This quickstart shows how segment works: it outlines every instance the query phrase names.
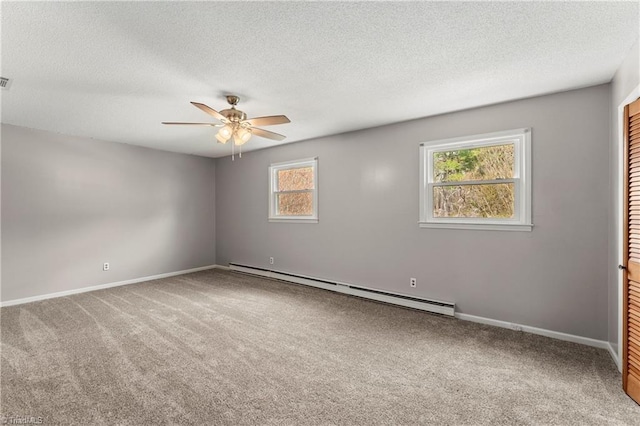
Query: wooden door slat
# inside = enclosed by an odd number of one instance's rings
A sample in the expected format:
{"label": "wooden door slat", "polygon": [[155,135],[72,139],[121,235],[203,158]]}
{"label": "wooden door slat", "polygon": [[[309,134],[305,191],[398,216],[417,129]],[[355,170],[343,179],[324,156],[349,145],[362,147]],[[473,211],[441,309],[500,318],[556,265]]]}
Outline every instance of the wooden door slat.
{"label": "wooden door slat", "polygon": [[636,318],[629,316],[628,318],[628,322],[629,326],[634,328],[636,331],[640,332],[640,320]]}
{"label": "wooden door slat", "polygon": [[628,360],[630,365],[637,369],[640,368],[640,359],[638,359],[637,355],[630,353],[628,355]]}
{"label": "wooden door slat", "polygon": [[628,346],[628,351],[633,353],[637,355],[636,356],[640,357],[640,347],[632,343],[629,343]]}
{"label": "wooden door slat", "polygon": [[640,297],[634,295],[630,293],[629,293],[628,297],[632,300],[634,300],[635,304],[640,306]]}
{"label": "wooden door slat", "polygon": [[629,158],[632,163],[633,163],[633,160],[636,159],[640,158],[640,153],[636,151],[629,154]]}
{"label": "wooden door slat", "polygon": [[640,331],[633,327],[629,324],[628,332],[631,334],[629,335],[633,337],[637,340],[640,341]]}
{"label": "wooden door slat", "polygon": [[640,379],[640,369],[638,369],[638,367],[634,365],[628,365],[630,372],[632,372],[636,377]]}

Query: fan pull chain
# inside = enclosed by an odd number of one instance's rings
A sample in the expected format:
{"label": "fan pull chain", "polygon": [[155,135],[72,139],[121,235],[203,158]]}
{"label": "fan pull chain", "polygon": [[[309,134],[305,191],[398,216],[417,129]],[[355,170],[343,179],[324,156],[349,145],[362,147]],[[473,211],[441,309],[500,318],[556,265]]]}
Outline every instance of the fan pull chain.
{"label": "fan pull chain", "polygon": [[242,145],[240,145],[239,148],[239,158],[242,158]]}
{"label": "fan pull chain", "polygon": [[234,145],[233,140],[231,144],[232,148],[232,161],[235,161],[234,147],[235,143]]}

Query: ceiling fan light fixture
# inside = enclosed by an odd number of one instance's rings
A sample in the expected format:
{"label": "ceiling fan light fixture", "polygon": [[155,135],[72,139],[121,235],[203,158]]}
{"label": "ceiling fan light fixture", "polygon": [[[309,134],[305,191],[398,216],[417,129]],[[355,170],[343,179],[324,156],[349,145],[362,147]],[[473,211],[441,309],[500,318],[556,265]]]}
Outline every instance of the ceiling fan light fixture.
{"label": "ceiling fan light fixture", "polygon": [[240,127],[235,133],[234,136],[234,140],[236,145],[242,145],[248,142],[251,137],[251,131],[245,128]]}
{"label": "ceiling fan light fixture", "polygon": [[221,128],[218,132],[218,136],[222,138],[224,138],[225,142],[231,137],[233,133],[233,128],[229,125],[227,124]]}
{"label": "ceiling fan light fixture", "polygon": [[225,144],[229,139],[230,138],[226,138],[222,136],[221,135],[219,131],[216,135],[216,139],[217,139],[219,143]]}

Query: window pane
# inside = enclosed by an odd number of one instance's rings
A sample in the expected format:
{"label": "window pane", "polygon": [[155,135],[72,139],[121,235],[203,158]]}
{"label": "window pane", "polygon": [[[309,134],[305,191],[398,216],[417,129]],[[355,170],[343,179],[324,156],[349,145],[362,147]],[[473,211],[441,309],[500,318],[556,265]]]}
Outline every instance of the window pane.
{"label": "window pane", "polygon": [[277,210],[277,215],[292,216],[313,216],[313,192],[304,192],[302,193],[282,193],[276,194]]}
{"label": "window pane", "polygon": [[302,167],[304,168],[299,168],[280,170],[277,171],[278,176],[277,177],[278,186],[277,191],[309,190],[314,188],[314,184],[313,180],[314,176],[313,171],[313,167]]}
{"label": "window pane", "polygon": [[479,180],[507,179],[514,177],[515,149],[514,144],[505,144],[478,148],[443,151],[433,153],[433,175],[434,182],[449,182]]}
{"label": "window pane", "polygon": [[512,218],[514,214],[514,184],[509,182],[504,184],[467,185],[433,186],[433,217],[496,218]]}

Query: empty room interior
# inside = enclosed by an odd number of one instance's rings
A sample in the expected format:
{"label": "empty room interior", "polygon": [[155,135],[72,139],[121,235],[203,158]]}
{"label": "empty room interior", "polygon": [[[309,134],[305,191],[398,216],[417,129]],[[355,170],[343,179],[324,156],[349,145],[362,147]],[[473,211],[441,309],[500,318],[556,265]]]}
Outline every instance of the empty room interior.
{"label": "empty room interior", "polygon": [[640,4],[636,1],[580,2],[1,2],[0,7],[0,191],[0,420],[3,424],[206,425],[639,425],[640,416]]}

